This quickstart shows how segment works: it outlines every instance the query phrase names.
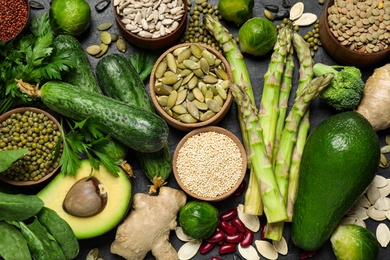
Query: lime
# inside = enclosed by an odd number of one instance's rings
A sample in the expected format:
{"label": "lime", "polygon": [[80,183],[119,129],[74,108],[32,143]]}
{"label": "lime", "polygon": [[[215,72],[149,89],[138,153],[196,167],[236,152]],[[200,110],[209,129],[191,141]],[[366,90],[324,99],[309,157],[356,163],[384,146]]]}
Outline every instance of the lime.
{"label": "lime", "polygon": [[254,0],[234,0],[236,1],[228,0],[220,0],[218,4],[218,9],[221,15],[225,20],[234,22],[237,26],[240,26],[250,18],[252,17],[253,10],[254,4]]}
{"label": "lime", "polygon": [[89,28],[91,21],[91,10],[89,4],[84,0],[54,0],[50,7],[49,14],[49,18],[51,27],[55,35],[66,34],[74,36],[79,36]]}

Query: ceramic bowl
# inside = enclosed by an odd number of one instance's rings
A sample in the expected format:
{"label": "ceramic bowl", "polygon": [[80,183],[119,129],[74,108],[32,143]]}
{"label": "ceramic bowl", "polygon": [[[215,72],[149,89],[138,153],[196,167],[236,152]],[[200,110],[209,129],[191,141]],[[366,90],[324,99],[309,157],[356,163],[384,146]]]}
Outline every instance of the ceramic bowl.
{"label": "ceramic bowl", "polygon": [[[38,114],[42,114],[44,115],[49,119],[54,122],[57,127],[58,130],[60,130],[61,126],[57,119],[54,116],[47,112],[43,110],[37,108],[31,107],[22,107],[20,108],[16,108],[9,111],[5,113],[0,116],[0,125],[4,122],[11,117],[12,114],[22,114],[26,111],[34,112]],[[30,186],[39,184],[44,182],[52,177],[57,171],[59,167],[60,166],[56,166],[49,172],[44,176],[38,180],[36,181],[32,180],[26,181],[17,181],[9,178],[1,173],[0,174],[0,180],[7,183],[17,186]],[[33,148],[29,148],[30,152],[35,150]]]}
{"label": "ceramic bowl", "polygon": [[182,17],[177,28],[165,36],[161,36],[157,38],[150,38],[142,37],[126,29],[126,25],[122,21],[122,17],[118,13],[117,7],[118,9],[119,7],[115,5],[117,1],[113,1],[113,6],[115,19],[121,33],[124,38],[132,44],[138,47],[146,49],[160,49],[165,48],[171,45],[175,42],[180,39],[186,29],[187,23],[188,4],[186,0],[183,0],[184,8],[184,12]]}
{"label": "ceramic bowl", "polygon": [[[223,65],[226,75],[227,79],[231,81],[233,80],[232,71],[229,63],[220,52],[209,46],[204,44],[192,43],[184,43],[172,47],[164,52],[158,59],[155,64],[152,70],[150,77],[150,81],[149,85],[151,98],[152,102],[154,105],[158,114],[171,126],[179,130],[184,131],[190,131],[197,128],[204,127],[210,125],[215,125],[221,121],[224,117],[228,111],[231,105],[233,98],[231,91],[226,90],[227,95],[221,108],[215,115],[209,118],[196,121],[197,122],[181,120],[173,116],[169,110],[165,109],[159,102],[157,93],[156,92],[159,87],[157,87],[156,82],[160,83],[161,78],[156,75],[159,64],[166,61],[166,58],[169,53],[175,53],[175,51],[183,50],[185,48],[191,48],[191,44],[197,46],[206,50],[210,53],[213,54],[216,59],[220,60]],[[187,93],[194,92],[192,88],[189,91],[187,87]],[[180,76],[184,81],[186,77],[184,76]],[[213,89],[218,83],[208,85],[213,85]],[[199,83],[196,87],[200,88]],[[200,110],[201,112],[207,110]],[[224,83],[226,83],[226,79]]]}
{"label": "ceramic bowl", "polygon": [[323,46],[328,54],[334,59],[342,65],[349,65],[359,67],[367,67],[378,63],[385,60],[386,58],[390,56],[390,47],[387,48],[381,51],[370,53],[364,53],[356,51],[342,45],[338,39],[334,36],[329,27],[328,18],[328,8],[334,5],[334,0],[329,0],[326,6],[323,11],[319,21],[319,29],[320,39]]}
{"label": "ceramic bowl", "polygon": [[[173,155],[172,166],[175,179],[183,191],[193,198],[204,201],[215,202],[226,199],[234,193],[243,181],[247,170],[247,159],[246,152],[240,140],[231,132],[223,128],[216,126],[206,126],[208,127],[198,128],[186,134],[178,144]],[[189,187],[187,183],[196,183],[193,187]],[[215,187],[222,187],[227,185],[222,191]],[[202,193],[202,191],[209,191],[213,189],[212,193]],[[217,158],[215,159],[206,159],[209,155],[212,150],[210,158]],[[187,173],[186,168],[192,173]],[[216,149],[221,146],[225,148]],[[213,191],[218,189],[218,193]],[[211,140],[206,143],[205,140]],[[205,177],[197,177],[202,175]]]}
{"label": "ceramic bowl", "polygon": [[[30,5],[28,0],[24,1],[26,2],[27,11],[26,16],[28,17],[24,17],[25,19],[24,25],[20,28],[19,27],[19,32],[11,38],[5,40],[5,42],[8,42],[16,38],[20,35],[24,33],[28,28],[30,24],[31,20],[31,10]],[[13,17],[12,20],[14,20]],[[2,40],[1,38],[0,41]],[[13,24],[15,24],[14,22]],[[16,5],[16,2],[15,3]]]}

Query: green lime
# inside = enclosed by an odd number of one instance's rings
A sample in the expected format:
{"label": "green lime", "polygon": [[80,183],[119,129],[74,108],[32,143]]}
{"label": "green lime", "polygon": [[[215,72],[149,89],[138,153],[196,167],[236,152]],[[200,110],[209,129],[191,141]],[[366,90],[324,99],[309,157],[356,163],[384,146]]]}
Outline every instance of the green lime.
{"label": "green lime", "polygon": [[79,36],[89,28],[91,21],[91,10],[89,4],[84,0],[54,0],[50,7],[49,14],[50,24],[53,31],[56,35],[62,34],[66,34],[74,36]]}
{"label": "green lime", "polygon": [[252,17],[253,10],[254,4],[254,0],[234,0],[236,1],[228,0],[220,0],[218,4],[218,9],[221,15],[225,20],[234,22],[237,26],[241,25],[250,18]]}

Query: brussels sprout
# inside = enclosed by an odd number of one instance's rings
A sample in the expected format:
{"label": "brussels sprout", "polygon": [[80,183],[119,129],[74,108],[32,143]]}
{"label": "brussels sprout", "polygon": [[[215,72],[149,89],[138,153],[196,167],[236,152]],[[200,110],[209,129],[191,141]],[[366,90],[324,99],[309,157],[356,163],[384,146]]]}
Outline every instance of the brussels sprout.
{"label": "brussels sprout", "polygon": [[179,213],[179,223],[182,228],[184,233],[189,236],[195,239],[204,239],[209,237],[213,234],[216,229],[218,225],[218,210],[213,206],[207,202],[194,200],[189,202],[183,207],[181,209]]}
{"label": "brussels sprout", "polygon": [[252,15],[254,4],[254,0],[234,0],[236,1],[228,0],[220,0],[218,4],[218,9],[220,13],[220,14],[225,20],[234,22],[237,26],[240,26],[250,18],[252,17]]}
{"label": "brussels sprout", "polygon": [[89,28],[91,21],[91,10],[89,4],[84,0],[54,0],[50,7],[49,14],[49,20],[52,29],[55,35],[64,34],[75,36],[78,36],[85,32]]}
{"label": "brussels sprout", "polygon": [[357,225],[341,225],[335,229],[330,239],[333,251],[335,254],[338,260],[347,260],[351,259],[355,260],[359,260],[376,259],[379,251],[379,244],[374,234],[365,228]]}
{"label": "brussels sprout", "polygon": [[254,17],[245,22],[241,27],[238,34],[241,52],[251,54],[257,56],[262,56],[266,54],[272,50],[276,42],[277,38],[277,29],[275,25],[271,21],[266,18],[262,17]]}

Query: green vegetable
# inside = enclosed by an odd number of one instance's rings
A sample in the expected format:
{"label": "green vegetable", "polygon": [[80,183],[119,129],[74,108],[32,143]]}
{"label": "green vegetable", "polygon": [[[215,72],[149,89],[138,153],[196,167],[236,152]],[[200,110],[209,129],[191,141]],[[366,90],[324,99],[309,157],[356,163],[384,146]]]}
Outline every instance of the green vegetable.
{"label": "green vegetable", "polygon": [[28,152],[28,148],[22,148],[24,149],[10,150],[4,150],[0,151],[0,159],[1,157],[0,166],[0,173],[3,172],[9,168],[14,162],[20,158],[25,154]]}
{"label": "green vegetable", "polygon": [[56,35],[65,34],[74,36],[78,36],[84,33],[89,27],[91,23],[91,10],[89,4],[84,0],[55,0],[51,3],[49,12],[50,24],[53,31]]}
{"label": "green vegetable", "polygon": [[[128,62],[125,58],[117,54],[107,55],[98,61],[96,68],[96,71],[99,82],[107,95],[113,98],[146,110],[151,112],[155,111],[151,103],[144,84],[139,77],[139,76],[132,64]],[[148,178],[153,184],[150,188],[150,193],[154,193],[157,189],[163,185],[170,174],[172,169],[171,162],[171,156],[168,144],[166,144],[163,148],[155,152],[148,153],[136,151],[134,152],[140,164],[142,170]]]}
{"label": "green vegetable", "polygon": [[278,33],[275,25],[271,21],[266,18],[262,17],[254,17],[245,22],[240,28],[238,34],[240,48],[243,53],[247,53],[256,56],[263,56],[268,53],[272,50],[276,42]]}
{"label": "green vegetable", "polygon": [[252,17],[253,10],[254,4],[254,0],[237,0],[233,1],[229,0],[220,0],[218,4],[218,9],[220,14],[225,20],[234,22],[237,26],[240,26],[250,18]]}
{"label": "green vegetable", "polygon": [[32,259],[30,253],[26,240],[20,231],[12,225],[9,224],[3,221],[0,221],[0,228],[1,232],[0,241],[0,257],[6,260],[28,260]]}
{"label": "green vegetable", "polygon": [[308,138],[302,155],[298,188],[292,221],[292,240],[299,247],[308,251],[319,249],[329,238],[345,214],[371,183],[378,169],[380,154],[380,148],[377,134],[367,120],[356,112],[348,111],[331,116],[318,125],[311,133]]}
{"label": "green vegetable", "polygon": [[67,59],[73,54],[68,51],[60,52],[53,56],[53,34],[50,27],[48,15],[49,14],[45,13],[37,18],[32,19],[31,25],[27,34],[8,43],[0,42],[0,115],[14,107],[23,104],[30,104],[32,100],[18,90],[16,79],[20,79],[32,85],[40,84],[41,85],[48,80],[57,79],[61,79],[61,73],[75,66]]}
{"label": "green vegetable", "polygon": [[321,100],[323,101],[337,110],[340,111],[352,110],[358,106],[362,97],[365,84],[362,79],[362,75],[360,70],[353,66],[331,66],[320,63],[316,63],[313,68],[315,75],[321,75],[325,73],[334,73],[335,76],[330,85],[328,89],[323,92],[320,96]]}
{"label": "green vegetable", "polygon": [[211,236],[217,228],[219,220],[218,217],[218,210],[214,206],[207,202],[203,201],[195,200],[188,202],[180,209],[179,214],[179,223],[182,228],[184,233],[189,236],[195,239],[205,239]]}
{"label": "green vegetable", "polygon": [[38,213],[37,216],[39,221],[55,239],[61,248],[67,260],[68,259],[72,259],[76,258],[79,252],[79,244],[77,239],[71,228],[67,222],[63,219],[53,210],[44,206]]}
{"label": "green vegetable", "polygon": [[[35,97],[40,97],[44,104],[54,111],[75,120],[84,120],[89,117],[104,126],[104,132],[121,142],[125,145],[135,150],[143,152],[154,152],[159,150],[167,143],[168,133],[169,129],[165,121],[156,114],[121,102],[100,94],[94,93],[76,88],[68,83],[52,81],[44,84],[39,91],[34,91],[36,93]],[[27,92],[29,95],[34,96],[33,92]]]}
{"label": "green vegetable", "polygon": [[370,231],[363,227],[356,225],[349,224],[351,225],[341,225],[336,228],[332,235],[330,239],[333,251],[335,254],[338,260],[346,260],[351,259],[358,260],[377,259],[379,251],[379,244],[374,234]]}
{"label": "green vegetable", "polygon": [[38,197],[34,195],[16,194],[9,194],[0,192],[0,220],[13,220],[22,221],[28,219],[36,214],[40,211],[44,204],[42,200]]}
{"label": "green vegetable", "polygon": [[150,74],[154,66],[154,65],[161,53],[155,52],[136,51],[133,55],[131,55],[128,59],[135,69],[139,76],[142,81],[144,81]]}
{"label": "green vegetable", "polygon": [[36,217],[32,222],[27,224],[23,222],[19,221],[12,221],[8,222],[19,228],[21,232],[27,241],[28,246],[30,250],[31,255],[33,259],[48,260],[52,260],[54,259],[59,260],[66,259],[60,247],[56,241],[47,231],[44,226],[43,227]]}

